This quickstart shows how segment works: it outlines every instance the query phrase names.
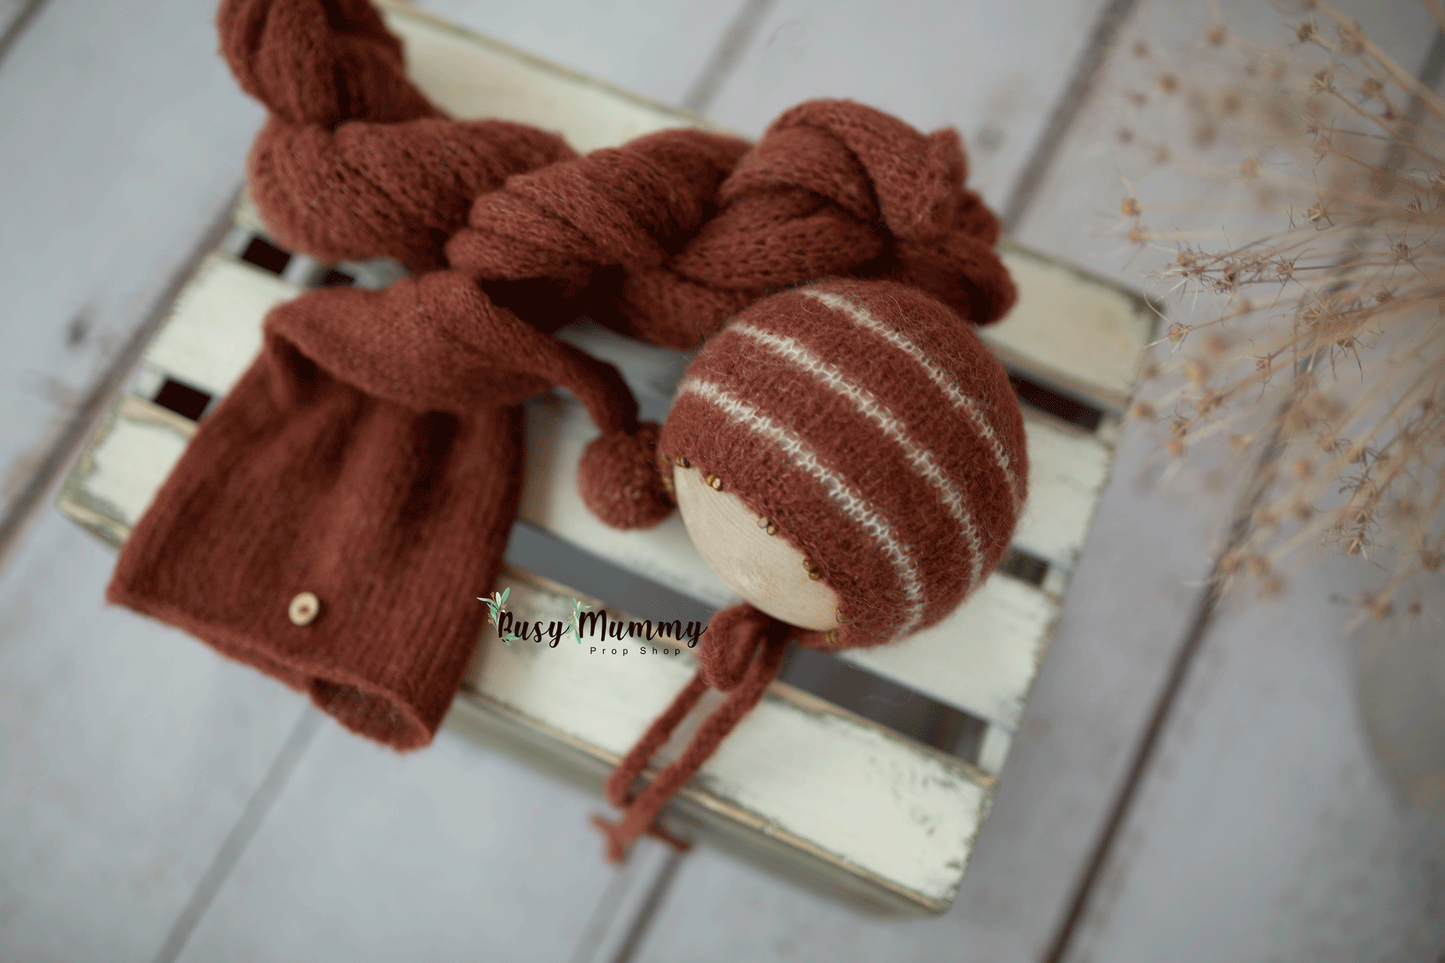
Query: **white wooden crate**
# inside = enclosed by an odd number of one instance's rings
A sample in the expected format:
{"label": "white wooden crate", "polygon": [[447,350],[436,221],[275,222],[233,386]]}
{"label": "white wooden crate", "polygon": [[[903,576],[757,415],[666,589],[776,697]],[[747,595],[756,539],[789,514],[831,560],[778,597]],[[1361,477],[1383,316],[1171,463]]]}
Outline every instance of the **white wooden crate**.
{"label": "white wooden crate", "polygon": [[[1021,295],[1009,318],[982,333],[1015,374],[1097,411],[1089,430],[1027,407],[1031,502],[1013,547],[1045,574],[1029,581],[1000,571],[955,615],[902,644],[842,654],[842,659],[989,724],[980,752],[972,762],[946,755],[779,682],[678,797],[667,816],[800,871],[874,903],[912,911],[941,912],[953,899],[1002,763],[1110,466],[1116,417],[1130,394],[1135,358],[1152,333],[1153,314],[1135,295],[1007,243],[1004,255]],[[228,391],[260,349],[260,325],[268,308],[321,281],[326,267],[295,256],[278,276],[238,257],[265,227],[242,196],[231,236],[194,271],[150,345],[130,389],[116,402],[63,487],[58,504],[68,515],[115,545],[122,542],[180,455],[196,421],[155,402],[169,382],[191,390],[197,416]],[[505,646],[489,628],[481,640],[451,717],[566,764],[597,783],[691,675],[690,656],[589,659],[576,647]],[[400,5],[387,5],[388,23],[407,43],[410,74],[434,101],[457,117],[504,117],[556,130],[581,150],[614,144],[653,130],[703,122],[555,67]],[[583,410],[561,392],[530,400],[521,518],[608,561],[715,607],[737,600],[695,552],[676,514],[652,531],[617,532],[592,518],[575,491],[575,462],[595,431]],[[637,344],[593,326],[567,330],[564,336],[620,367],[647,415],[664,409],[687,358]],[[512,587],[509,607],[525,620],[569,612],[578,592],[509,567],[498,588]],[[384,263],[338,266],[368,287],[383,284],[396,273]],[[686,724],[657,758],[664,765],[692,733]]]}

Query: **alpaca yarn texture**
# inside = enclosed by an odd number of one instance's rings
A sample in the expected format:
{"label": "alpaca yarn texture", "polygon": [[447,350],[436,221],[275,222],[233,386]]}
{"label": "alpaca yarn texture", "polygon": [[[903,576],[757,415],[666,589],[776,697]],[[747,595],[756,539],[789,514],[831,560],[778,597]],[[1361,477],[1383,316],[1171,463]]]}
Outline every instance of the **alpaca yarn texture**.
{"label": "alpaca yarn texture", "polygon": [[[616,369],[550,336],[578,313],[562,284],[482,284],[459,271],[438,269],[446,236],[463,224],[472,200],[529,168],[576,155],[556,136],[518,124],[447,121],[404,77],[399,45],[367,2],[235,0],[222,5],[218,19],[223,49],[236,75],[271,111],[250,155],[251,184],[265,220],[284,242],[319,257],[394,256],[421,272],[382,291],[334,288],[309,292],[267,314],[261,354],[198,430],[122,548],[105,597],[188,631],[217,649],[299,688],[349,728],[403,750],[429,744],[450,703],[485,620],[478,598],[494,585],[521,494],[524,398],[557,384],[583,401],[602,432],[588,456],[596,473],[625,478],[629,465],[650,465],[658,427],[638,424],[636,403]],[[594,502],[608,522],[621,526],[651,524],[672,510],[658,484],[620,487]],[[314,616],[300,623],[287,616],[292,601],[305,593],[318,600]]]}
{"label": "alpaca yarn texture", "polygon": [[[269,110],[246,163],[252,197],[270,231],[285,246],[325,261],[393,256],[414,274],[381,291],[334,288],[308,292],[266,315],[262,353],[203,422],[121,551],[106,598],[167,622],[301,690],[349,728],[402,750],[427,745],[449,706],[487,615],[477,599],[493,589],[520,498],[524,398],[558,385],[574,393],[600,429],[578,466],[578,489],[591,512],[618,529],[653,526],[676,507],[657,459],[662,428],[638,421],[635,401],[616,369],[556,339],[557,329],[585,315],[625,335],[658,345],[697,349],[741,312],[763,327],[821,305],[815,295],[790,290],[831,278],[866,286],[806,289],[862,300],[884,317],[883,291],[933,326],[988,324],[1008,311],[1016,291],[995,252],[999,221],[966,187],[966,154],[953,130],[924,135],[887,114],[848,101],[809,101],[782,114],[756,143],[696,130],[667,130],[580,156],[557,135],[515,123],[448,118],[406,79],[400,44],[366,0],[222,0],[217,21],[223,54],[241,86]],[[732,727],[777,671],[773,653],[753,660],[760,638],[779,648],[791,629],[754,610],[730,609],[715,615],[708,631],[739,645],[703,644],[706,683],[746,693],[728,710]],[[992,533],[965,557],[968,579],[948,583],[945,593],[965,591],[996,559]],[[772,503],[786,538],[800,538],[808,517]],[[832,586],[840,559],[823,554],[820,576]],[[967,489],[985,515],[1002,496]],[[861,624],[846,644],[866,644]]]}
{"label": "alpaca yarn texture", "polygon": [[[627,810],[617,823],[598,822],[608,833],[608,855],[616,861],[759,698],[779,668],[787,640],[826,651],[885,644],[942,620],[981,584],[1006,552],[1027,493],[1027,458],[1023,420],[1006,372],[964,320],[931,295],[896,282],[833,279],[761,299],[732,319],[703,347],[678,386],[659,441],[659,471],[669,477],[684,469],[705,478],[706,489],[739,496],[769,536],[791,543],[808,578],[823,582],[836,595],[836,627],[809,630],[758,608],[753,598],[714,615],[703,638],[696,675],[618,767],[606,786],[610,802]],[[728,693],[679,758],[663,769],[635,799],[628,794],[647,762],[709,686]]]}

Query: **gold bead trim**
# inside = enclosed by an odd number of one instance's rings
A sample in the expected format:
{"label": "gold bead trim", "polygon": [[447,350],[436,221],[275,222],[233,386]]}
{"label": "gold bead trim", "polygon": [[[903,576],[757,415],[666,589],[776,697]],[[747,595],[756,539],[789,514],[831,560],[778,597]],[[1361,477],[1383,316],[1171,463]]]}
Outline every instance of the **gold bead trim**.
{"label": "gold bead trim", "polygon": [[835,610],[835,616],[837,621],[846,624],[851,620],[840,610]]}
{"label": "gold bead trim", "polygon": [[[691,463],[685,455],[671,455],[659,453],[662,463],[684,468],[691,468]],[[758,516],[757,526],[771,536],[777,534],[778,526],[773,521],[765,516]],[[721,491],[723,487],[722,479],[717,475],[709,473],[703,478],[706,485],[716,491]],[[675,483],[665,469],[659,469],[665,490],[675,492]],[[804,561],[805,568],[809,569],[811,578],[816,580],[822,577],[811,570],[815,567],[812,562]]]}
{"label": "gold bead trim", "polygon": [[[662,462],[684,468],[692,467],[689,459],[683,455],[671,455],[659,453]],[[809,580],[821,580],[822,576],[815,561],[804,558],[801,564],[808,574]],[[778,530],[777,524],[767,517],[759,515],[756,524],[770,536],[775,535]],[[723,486],[720,476],[710,473],[704,476],[704,483],[713,490],[721,491]],[[675,481],[661,468],[663,487],[669,492],[675,492]],[[851,620],[840,610],[834,610],[837,622],[846,624]],[[829,629],[828,640],[830,644],[836,644],[838,640],[837,629]]]}
{"label": "gold bead trim", "polygon": [[837,629],[829,629],[825,634],[826,641],[830,644],[837,644],[839,640],[839,633]]}

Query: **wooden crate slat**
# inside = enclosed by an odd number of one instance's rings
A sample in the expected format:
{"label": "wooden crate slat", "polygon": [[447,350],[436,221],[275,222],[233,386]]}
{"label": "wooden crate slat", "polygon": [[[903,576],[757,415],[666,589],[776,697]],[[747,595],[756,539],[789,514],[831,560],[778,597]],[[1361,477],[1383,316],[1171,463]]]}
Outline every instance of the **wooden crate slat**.
{"label": "wooden crate slat", "polygon": [[1100,496],[1108,480],[1114,449],[1097,436],[1025,409],[1025,425],[1029,462],[1029,496],[1012,545],[1067,569],[1072,568],[1084,541]]}
{"label": "wooden crate slat", "polygon": [[[528,438],[541,444],[528,444],[529,480],[522,502],[522,514],[528,521],[647,575],[657,573],[662,580],[707,602],[722,602],[736,597],[698,558],[686,561],[673,579],[674,560],[670,558],[657,565],[633,551],[630,542],[637,541],[637,550],[649,554],[657,550],[670,555],[676,542],[667,523],[648,531],[663,534],[667,547],[654,549],[649,532],[620,533],[593,518],[575,491],[575,467],[584,447],[598,432],[581,406],[559,397],[535,399],[529,406]],[[1098,495],[1107,481],[1111,454],[1109,447],[1095,437],[1026,410],[1025,423],[1030,461],[1030,501],[1014,540],[1015,547],[1068,568],[1084,540]],[[608,545],[620,538],[616,552]]]}
{"label": "wooden crate slat", "polygon": [[207,257],[181,292],[169,316],[146,350],[145,365],[217,396],[227,393],[259,353],[262,343],[262,322],[269,309],[300,294],[302,289],[276,275],[215,252]]}
{"label": "wooden crate slat", "polygon": [[[1095,504],[1108,478],[1113,446],[1098,433],[1088,432],[1024,406],[1024,414],[1030,463],[1030,498],[1014,540],[1014,546],[1065,568],[1070,568],[1085,537]],[[617,366],[638,398],[641,409],[664,412],[691,355],[670,352],[632,341],[593,324],[577,328],[564,328],[559,337]],[[568,429],[578,437],[588,434],[586,418],[580,411],[568,414]]]}
{"label": "wooden crate slat", "polygon": [[583,503],[576,484],[576,473],[583,449],[598,434],[584,408],[569,399],[545,396],[531,400],[527,406],[527,442],[524,457],[524,481],[519,510],[519,517],[569,542],[662,584],[714,606],[732,605],[739,597],[714,573],[694,547],[677,511],[651,529],[620,531],[601,522]]}
{"label": "wooden crate slat", "polygon": [[87,447],[64,483],[57,502],[62,511],[107,542],[119,546],[148,506],[162,483],[179,460],[194,430],[194,424],[144,399],[128,393],[121,396],[88,442]]}
{"label": "wooden crate slat", "polygon": [[[725,830],[762,832],[780,846],[799,848],[831,872],[859,876],[852,885],[896,908],[939,913],[952,901],[993,785],[986,773],[778,683],[682,794]],[[503,644],[489,627],[468,669],[466,687],[473,693],[563,739],[573,749],[611,766],[686,682],[696,664],[690,651],[674,656],[632,654],[602,657],[570,640],[551,648],[530,643]],[[182,452],[195,425],[147,401],[128,394],[120,400],[67,483],[59,504],[68,515],[114,544],[120,544]],[[507,573],[496,589],[511,589],[508,608],[518,618],[566,621],[575,596],[537,588],[540,580]],[[713,693],[659,754],[659,764],[673,758],[720,696]],[[810,779],[796,780],[797,759],[810,759]]]}
{"label": "wooden crate slat", "polygon": [[[969,603],[940,625],[914,639],[887,648],[846,654],[847,659],[955,707],[1011,727],[1017,719],[1058,604],[1050,593],[997,574]],[[582,503],[575,484],[576,463],[596,430],[582,407],[566,399],[543,397],[528,405],[528,440],[520,517],[633,571],[716,606],[730,605],[738,598],[706,565],[676,514],[651,530],[620,532],[599,522]],[[185,289],[145,358],[147,368],[220,394],[229,389],[258,349],[263,312],[296,288],[274,276],[217,254],[206,261]],[[1107,474],[1108,450],[1097,438],[1030,414],[1028,425],[1034,497],[1016,544],[1048,559],[1070,561],[1083,541],[1092,507]],[[615,339],[612,358],[655,394],[677,370],[664,364],[649,376],[647,366],[627,364],[625,339]],[[133,497],[120,503],[122,525],[132,525],[144,503]],[[152,492],[162,482],[174,458],[147,475]],[[94,474],[84,483],[87,490],[112,484],[104,474]],[[125,484],[132,490],[139,484],[132,476]]]}
{"label": "wooden crate slat", "polygon": [[1012,731],[1021,716],[1032,681],[1043,658],[1060,605],[1056,597],[1002,573],[992,574],[967,602],[937,624],[896,643],[880,647],[844,651],[840,657]]}
{"label": "wooden crate slat", "polygon": [[[275,275],[219,254],[209,256],[179,296],[172,313],[146,352],[145,365],[154,372],[166,374],[218,395],[225,394],[249,365],[261,345],[261,322],[269,308],[300,293],[301,289]],[[1015,540],[1016,546],[1059,564],[1070,565],[1086,533],[1095,501],[1107,479],[1110,448],[1097,438],[1026,410],[1031,496]],[[663,402],[685,365],[685,357],[632,342],[595,327],[581,336],[567,338],[619,366],[641,399]],[[571,533],[583,519],[556,517],[561,511],[555,496],[549,501],[547,512],[533,498],[527,520],[559,533]],[[567,412],[568,440],[584,444],[595,431],[579,408]],[[616,535],[598,522],[597,530],[571,536],[592,546]],[[712,602],[731,597],[714,579],[711,593],[698,596]],[[644,558],[633,557],[640,571],[652,569]],[[538,465],[537,478],[548,475]]]}
{"label": "wooden crate slat", "polygon": [[[921,638],[885,649],[846,656],[861,665],[958,708],[1011,727],[1017,719],[1058,605],[1051,594],[997,575],[965,608]],[[578,406],[540,400],[529,406],[529,445],[521,517],[623,566],[716,606],[731,604],[737,597],[706,567],[676,516],[651,531],[620,533],[601,524],[582,505],[575,489],[575,463],[595,430]],[[220,395],[229,390],[260,346],[260,322],[270,307],[301,290],[279,277],[218,254],[208,258],[182,294],[146,357],[146,367]],[[1109,448],[1099,439],[1041,416],[1028,415],[1032,497],[1015,545],[1067,569],[1082,543],[1095,502],[1108,474]],[[1096,328],[1137,305],[1110,288],[1095,284],[1065,268],[1025,256],[1020,261],[1035,273],[1022,272],[1019,316],[1004,324],[1040,325],[1070,305],[1100,303],[1118,310],[1095,312]],[[620,365],[645,404],[662,402],[686,360],[594,329],[586,348]],[[458,34],[425,23],[419,30],[439,42],[454,43]],[[244,197],[238,207],[238,222],[254,226],[255,214]],[[1032,297],[1032,281],[1040,279],[1047,296]],[[1076,328],[1096,334],[1087,324]]]}
{"label": "wooden crate slat", "polygon": [[[755,710],[724,742],[682,794],[725,817],[743,813],[772,832],[794,836],[798,844],[913,895],[921,907],[950,903],[989,797],[992,781],[978,770],[776,683]],[[611,766],[691,677],[696,664],[686,655],[640,655],[634,643],[628,656],[593,654],[594,640],[565,639],[555,647],[529,642],[502,643],[490,625],[468,670],[467,685],[472,691],[552,730],[556,736]],[[565,622],[572,615],[573,597],[509,573],[500,578],[498,589],[510,589],[508,608],[519,619]],[[659,753],[657,766],[674,758],[721,696],[712,692]],[[808,759],[808,779],[798,779],[798,761]],[[614,643],[619,652],[630,643]]]}
{"label": "wooden crate slat", "polygon": [[1006,319],[980,330],[983,338],[1005,362],[1034,374],[1109,411],[1122,412],[1131,396],[1142,350],[1152,339],[1157,316],[1142,297],[1109,282],[1034,252],[1004,242],[999,249],[1020,293],[1018,300]]}

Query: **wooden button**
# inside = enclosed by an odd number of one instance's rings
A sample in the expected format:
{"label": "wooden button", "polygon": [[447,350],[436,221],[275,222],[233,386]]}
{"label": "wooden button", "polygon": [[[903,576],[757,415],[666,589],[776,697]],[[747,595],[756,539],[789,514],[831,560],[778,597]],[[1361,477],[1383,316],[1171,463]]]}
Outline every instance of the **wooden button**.
{"label": "wooden button", "polygon": [[298,594],[291,600],[288,613],[290,619],[296,626],[304,626],[310,624],[316,617],[319,612],[319,601],[316,595],[310,592],[303,592]]}

